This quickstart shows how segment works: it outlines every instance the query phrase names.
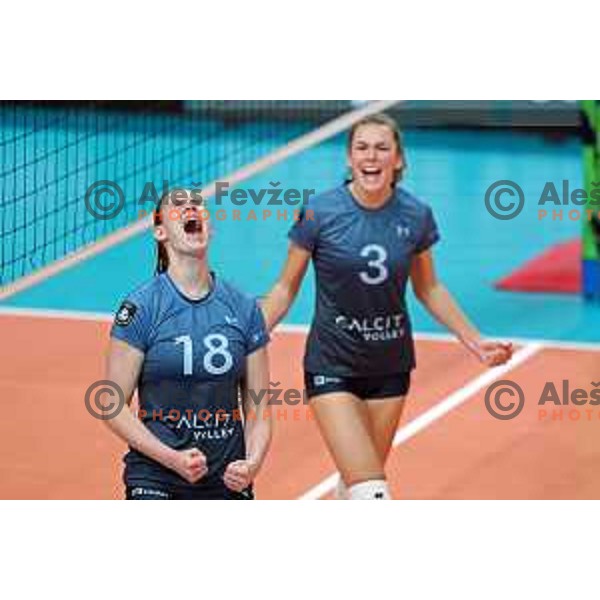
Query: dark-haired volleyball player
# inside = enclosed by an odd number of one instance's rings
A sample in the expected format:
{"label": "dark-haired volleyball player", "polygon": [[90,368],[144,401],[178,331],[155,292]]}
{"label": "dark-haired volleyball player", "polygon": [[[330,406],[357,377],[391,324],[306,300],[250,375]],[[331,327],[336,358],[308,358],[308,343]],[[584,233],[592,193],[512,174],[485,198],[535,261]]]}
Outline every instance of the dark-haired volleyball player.
{"label": "dark-haired volleyball player", "polygon": [[411,370],[415,367],[413,339],[404,296],[409,277],[416,296],[432,315],[458,337],[461,342],[483,362],[490,366],[501,365],[512,356],[512,345],[483,341],[476,329],[469,323],[445,288],[436,278],[431,248],[440,238],[431,208],[397,185],[406,164],[401,137],[394,121],[385,115],[375,115],[358,122],[351,130],[348,143],[348,161],[352,174],[350,182],[312,199],[302,217],[291,229],[287,261],[279,280],[264,301],[263,308],[269,330],[279,322],[292,304],[311,258],[316,272],[316,310],[307,340],[304,362],[306,388],[322,434],[342,477],[336,495],[353,499],[388,499],[390,495],[385,476],[384,467],[410,385]]}
{"label": "dark-haired volleyball player", "polygon": [[[190,197],[177,207],[170,200],[179,197],[172,194],[162,199],[155,216],[154,234],[158,245],[158,272],[151,280],[128,296],[118,311],[112,328],[107,377],[122,388],[128,402],[137,386],[139,395],[140,419],[127,409],[107,421],[110,428],[128,443],[130,450],[126,456],[124,477],[128,499],[249,499],[253,498],[252,483],[264,459],[271,438],[271,424],[264,409],[261,392],[270,385],[266,347],[268,338],[262,314],[254,300],[240,292],[209,270],[207,252],[210,236],[209,220],[203,217],[200,207]],[[245,404],[254,416],[243,421],[238,404],[238,391],[241,378],[245,381]]]}

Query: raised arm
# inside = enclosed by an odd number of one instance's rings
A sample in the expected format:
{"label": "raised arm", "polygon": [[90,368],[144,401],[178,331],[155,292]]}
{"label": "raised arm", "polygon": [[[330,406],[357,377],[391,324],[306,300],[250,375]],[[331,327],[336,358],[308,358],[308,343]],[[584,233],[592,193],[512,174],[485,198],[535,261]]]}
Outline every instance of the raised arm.
{"label": "raised arm", "polygon": [[513,351],[512,345],[495,342],[484,342],[480,333],[469,321],[444,285],[437,280],[432,254],[429,249],[416,255],[412,261],[410,275],[412,286],[417,298],[434,318],[443,325],[451,332],[481,361],[490,366],[495,366],[505,363],[511,358]]}
{"label": "raised arm", "polygon": [[107,374],[106,378],[119,386],[123,392],[127,406],[116,415],[106,420],[106,425],[132,448],[153,459],[168,468],[176,472],[190,483],[197,481],[207,473],[206,460],[202,452],[197,449],[178,451],[171,448],[158,439],[139,419],[134,416],[129,408],[133,394],[137,385],[144,358],[144,354],[139,350],[121,340],[111,339],[106,370]]}
{"label": "raised arm", "polygon": [[263,312],[267,328],[270,331],[281,321],[288,311],[297,294],[308,266],[310,260],[311,254],[306,250],[293,243],[290,243],[287,258],[282,272],[278,280],[266,297],[261,301],[261,305]]}

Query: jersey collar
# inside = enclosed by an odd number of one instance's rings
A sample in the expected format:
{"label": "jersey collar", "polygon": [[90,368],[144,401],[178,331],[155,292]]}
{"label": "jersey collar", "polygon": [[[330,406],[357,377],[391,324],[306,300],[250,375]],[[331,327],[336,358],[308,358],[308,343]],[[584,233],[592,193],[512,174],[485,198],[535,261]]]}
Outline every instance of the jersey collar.
{"label": "jersey collar", "polygon": [[216,275],[214,271],[210,271],[210,273],[212,284],[207,294],[201,298],[197,299],[191,298],[184,294],[182,290],[175,283],[167,272],[163,273],[164,277],[168,284],[172,289],[184,302],[195,305],[206,303],[212,299],[218,284]]}

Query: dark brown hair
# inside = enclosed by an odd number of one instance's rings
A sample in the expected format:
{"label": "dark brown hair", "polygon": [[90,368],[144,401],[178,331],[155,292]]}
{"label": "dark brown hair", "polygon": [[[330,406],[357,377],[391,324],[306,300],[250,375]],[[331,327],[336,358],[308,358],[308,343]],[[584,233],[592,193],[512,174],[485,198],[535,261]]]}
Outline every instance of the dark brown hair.
{"label": "dark brown hair", "polygon": [[[156,275],[166,272],[169,266],[169,257],[165,246],[163,242],[157,241],[156,249],[157,257],[155,272]],[[162,195],[157,205],[153,217],[155,226],[161,225],[163,221],[161,211],[164,202],[168,200],[169,196],[169,193]]]}
{"label": "dark brown hair", "polygon": [[[353,124],[349,132],[347,142],[347,152],[350,153],[356,133],[360,127],[367,125],[374,125],[385,126],[392,132],[397,150],[402,160],[402,167],[396,170],[393,185],[396,185],[402,178],[406,169],[406,159],[403,140],[400,130],[395,120],[385,113],[376,113],[378,114],[369,115]],[[350,184],[351,177],[345,182]]]}

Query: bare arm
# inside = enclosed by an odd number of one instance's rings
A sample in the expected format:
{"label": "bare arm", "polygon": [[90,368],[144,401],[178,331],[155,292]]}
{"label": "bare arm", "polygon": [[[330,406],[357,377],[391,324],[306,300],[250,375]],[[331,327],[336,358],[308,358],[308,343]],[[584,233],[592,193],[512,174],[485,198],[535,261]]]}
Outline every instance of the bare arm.
{"label": "bare arm", "polygon": [[269,373],[268,356],[266,347],[257,350],[246,358],[246,379],[243,394],[244,411],[247,416],[245,424],[246,459],[232,462],[227,467],[223,478],[226,485],[231,489],[239,492],[249,486],[259,472],[269,447],[272,434],[272,423],[270,415],[267,411],[267,406],[269,398]]}
{"label": "bare arm", "polygon": [[[251,410],[255,413],[256,418],[248,419],[245,424],[245,433],[247,453],[247,459],[255,473],[260,469],[266,455],[272,437],[272,424],[270,415],[265,413],[269,399],[268,391],[270,386],[268,356],[266,348],[261,348],[247,357],[247,388],[244,395],[244,407],[246,414]],[[256,399],[261,399],[257,404]]]}
{"label": "bare arm", "polygon": [[171,448],[158,439],[139,419],[134,416],[129,408],[139,377],[144,358],[144,354],[139,350],[120,340],[111,339],[107,363],[107,378],[119,386],[123,392],[127,406],[116,415],[106,420],[108,428],[126,442],[132,448],[153,459],[168,468],[175,471],[187,480],[192,483],[201,478],[206,472],[206,461],[204,455],[197,449],[178,451]]}
{"label": "bare arm", "polygon": [[512,355],[512,345],[492,342],[484,342],[480,333],[469,321],[444,285],[439,282],[436,275],[431,251],[427,250],[414,257],[411,266],[410,278],[416,297],[436,320],[446,327],[473,353],[483,362],[492,367],[507,362]]}
{"label": "bare arm", "polygon": [[262,300],[261,304],[267,328],[270,331],[280,322],[288,311],[297,294],[307,269],[311,256],[310,252],[292,243],[289,247],[287,259],[281,275],[267,296]]}

